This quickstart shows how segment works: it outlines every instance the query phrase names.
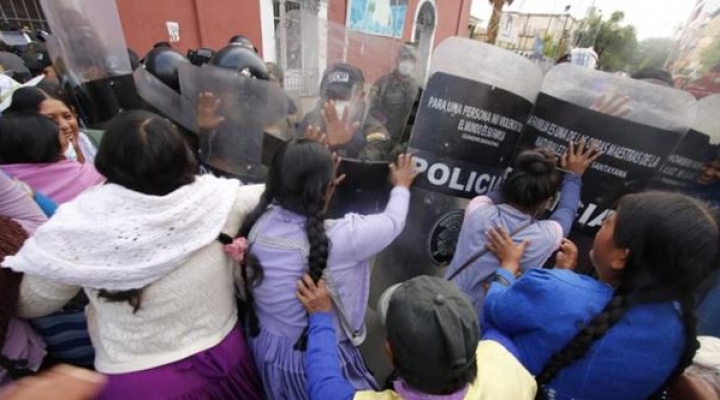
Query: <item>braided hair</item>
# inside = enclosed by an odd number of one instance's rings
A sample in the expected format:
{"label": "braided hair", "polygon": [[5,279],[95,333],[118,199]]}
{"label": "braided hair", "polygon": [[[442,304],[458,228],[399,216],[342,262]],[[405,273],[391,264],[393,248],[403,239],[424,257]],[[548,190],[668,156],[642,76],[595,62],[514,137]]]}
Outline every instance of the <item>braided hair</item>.
{"label": "braided hair", "polygon": [[501,189],[504,198],[506,202],[523,211],[533,214],[547,201],[555,196],[561,185],[561,175],[555,166],[556,162],[553,155],[540,150],[529,150],[521,153],[516,159],[513,171],[503,183]]}
{"label": "braided hair", "polygon": [[613,235],[613,240],[617,246],[628,250],[628,255],[619,286],[605,308],[597,315],[561,350],[554,354],[536,378],[538,383],[538,398],[545,398],[545,392],[542,387],[550,383],[562,369],[583,357],[597,340],[601,338],[624,316],[628,309],[639,304],[674,302],[679,303],[685,338],[682,354],[670,376],[656,391],[651,398],[662,398],[665,388],[676,380],[691,363],[698,348],[694,310],[695,301],[707,279],[717,273],[720,257],[720,235],[717,216],[713,215],[705,205],[684,195],[659,192],[647,192],[625,196],[619,203]]}
{"label": "braided hair", "polygon": [[[325,146],[306,139],[294,139],[283,145],[274,155],[266,185],[266,189],[258,205],[245,220],[239,232],[239,236],[247,237],[253,226],[265,212],[270,204],[274,203],[287,210],[307,217],[305,228],[309,244],[308,266],[310,275],[316,283],[321,277],[327,265],[330,243],[325,231],[324,221],[325,217],[326,192],[334,176],[333,160],[330,152]],[[252,287],[259,285],[262,279],[262,266],[257,257],[249,250],[241,267],[241,273],[244,280],[248,329],[252,338],[259,334],[259,323],[253,305]],[[301,337],[296,347],[301,350],[305,349],[306,331]]]}
{"label": "braided hair", "polygon": [[[19,301],[19,290],[23,275],[6,268],[0,268],[0,349],[6,339],[9,327],[10,320],[16,316],[16,311]],[[13,255],[19,251],[28,236],[24,229],[16,222],[11,219],[4,216],[0,216],[0,263],[7,256]],[[28,374],[27,365],[27,360],[12,360],[0,354],[0,367],[4,368],[14,380]]]}

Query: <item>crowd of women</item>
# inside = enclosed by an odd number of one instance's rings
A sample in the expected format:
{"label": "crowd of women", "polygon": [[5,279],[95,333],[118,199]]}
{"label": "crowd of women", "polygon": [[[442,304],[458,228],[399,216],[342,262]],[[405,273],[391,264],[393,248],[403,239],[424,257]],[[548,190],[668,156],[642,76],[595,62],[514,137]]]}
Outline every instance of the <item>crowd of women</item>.
{"label": "crowd of women", "polygon": [[[388,168],[393,189],[383,212],[372,215],[349,214],[333,221],[326,217],[328,206],[345,177],[337,174],[337,159],[321,135],[289,140],[274,153],[265,185],[243,185],[237,180],[198,174],[198,159],[174,124],[148,111],[127,111],[112,119],[102,136],[80,130],[74,106],[51,87],[17,89],[0,121],[0,339],[0,378],[9,400],[30,389],[30,399],[49,395],[27,378],[38,373],[53,384],[50,398],[155,399],[534,399],[617,399],[684,398],[703,389],[720,397],[717,359],[720,339],[698,335],[695,311],[705,292],[717,279],[720,267],[720,225],[716,209],[683,194],[649,192],[624,196],[596,234],[591,254],[593,277],[573,272],[578,248],[567,238],[579,207],[583,174],[600,155],[583,141],[571,143],[558,164],[553,155],[534,150],[523,152],[499,190],[473,199],[467,206],[455,256],[444,277],[421,276],[391,287],[382,295],[377,308],[387,334],[386,353],[395,371],[387,382],[378,381],[360,353],[370,292],[371,259],[390,245],[404,229],[416,171],[412,154],[401,154]],[[60,364],[98,371],[89,374]],[[542,268],[548,259],[555,259],[554,268]]]}

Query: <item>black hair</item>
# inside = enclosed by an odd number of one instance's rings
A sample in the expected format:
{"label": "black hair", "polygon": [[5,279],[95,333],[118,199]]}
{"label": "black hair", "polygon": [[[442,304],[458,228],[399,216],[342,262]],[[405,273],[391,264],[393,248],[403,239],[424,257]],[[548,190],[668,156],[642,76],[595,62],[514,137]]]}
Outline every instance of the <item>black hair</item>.
{"label": "black hair", "polygon": [[134,191],[149,195],[164,196],[187,184],[194,182],[197,165],[193,156],[175,125],[164,118],[147,111],[136,110],[123,113],[111,120],[108,125],[96,157],[96,169],[106,177],[108,183],[114,183]]}
{"label": "black hair", "polygon": [[502,185],[501,190],[506,202],[524,212],[534,214],[543,203],[555,196],[560,187],[561,181],[561,176],[555,165],[555,160],[552,155],[536,150],[530,150],[521,153],[517,158],[513,170]]}
{"label": "black hair", "polygon": [[47,93],[42,90],[35,87],[23,87],[14,91],[12,95],[12,100],[11,104],[4,113],[24,112],[29,113],[38,112],[40,108],[41,103],[51,98]]}
{"label": "black hair", "polygon": [[[310,247],[308,261],[310,277],[316,282],[320,279],[327,264],[330,243],[324,228],[326,192],[333,179],[334,168],[332,155],[326,147],[316,142],[304,139],[293,139],[281,146],[274,155],[261,201],[245,220],[239,232],[239,236],[247,237],[253,226],[264,213],[270,204],[276,204],[285,209],[307,217],[306,231]],[[252,287],[258,285],[262,279],[262,266],[257,258],[248,252],[241,271],[244,282],[248,316],[249,333],[254,338],[259,332],[259,323],[253,309]],[[304,350],[304,346],[300,344],[299,349]],[[252,276],[248,273],[248,269],[252,271]]]}
{"label": "black hair", "polygon": [[57,81],[47,79],[43,79],[36,87],[23,87],[14,91],[12,95],[12,101],[5,113],[23,112],[30,113],[39,112],[43,102],[47,100],[56,100],[62,102],[69,109],[75,113],[77,107],[68,99]]}
{"label": "black hair", "polygon": [[34,112],[24,112],[20,113],[10,113],[0,118],[0,164],[27,163],[50,163],[58,161],[61,154],[60,135],[59,126],[47,117]]}
{"label": "black hair", "polygon": [[673,372],[654,396],[658,398],[666,386],[674,381],[690,365],[698,347],[696,337],[695,300],[701,294],[704,284],[711,281],[717,272],[720,261],[720,234],[717,217],[702,203],[684,195],[660,192],[648,192],[625,196],[620,200],[616,217],[613,239],[618,247],[628,249],[628,256],[619,287],[602,312],[597,315],[561,350],[554,354],[537,377],[539,395],[543,394],[542,386],[551,382],[562,369],[579,359],[623,317],[628,309],[637,304],[658,303],[675,301],[680,304],[682,321],[685,331],[685,340],[683,352]]}
{"label": "black hair", "polygon": [[[174,125],[166,119],[149,112],[136,110],[123,113],[111,120],[102,141],[95,160],[96,169],[107,178],[107,182],[117,184],[131,190],[149,195],[163,196],[194,182],[197,165],[195,160],[183,138]],[[126,291],[114,292],[106,290],[99,290],[99,296],[111,302],[128,302],[136,313],[141,307],[142,288]]]}

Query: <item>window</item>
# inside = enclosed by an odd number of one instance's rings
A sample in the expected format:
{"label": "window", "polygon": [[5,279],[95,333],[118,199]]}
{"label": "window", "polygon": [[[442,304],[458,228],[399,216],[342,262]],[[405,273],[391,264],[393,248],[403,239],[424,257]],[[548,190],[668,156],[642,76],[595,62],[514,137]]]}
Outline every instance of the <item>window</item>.
{"label": "window", "polygon": [[[281,0],[273,0],[274,27],[276,33],[281,18],[280,14]],[[292,11],[301,10],[300,0],[284,0],[285,8],[285,13],[288,13]]]}
{"label": "window", "polygon": [[4,0],[0,2],[0,30],[19,30],[25,28],[32,30],[43,30],[48,31],[49,29],[38,0]]}

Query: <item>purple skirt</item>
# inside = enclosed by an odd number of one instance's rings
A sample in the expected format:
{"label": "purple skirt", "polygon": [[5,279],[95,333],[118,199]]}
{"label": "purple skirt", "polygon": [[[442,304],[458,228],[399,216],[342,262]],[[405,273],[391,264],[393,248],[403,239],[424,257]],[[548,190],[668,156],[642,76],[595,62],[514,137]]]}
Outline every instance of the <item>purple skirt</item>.
{"label": "purple skirt", "polygon": [[108,374],[108,384],[98,398],[102,400],[141,399],[147,400],[246,399],[263,399],[262,385],[251,354],[241,330],[236,327],[216,346],[174,363],[147,370],[116,375]]}
{"label": "purple skirt", "polygon": [[[249,345],[253,352],[258,370],[261,376],[265,392],[271,400],[308,400],[304,360],[305,353],[292,349],[297,339],[291,339],[281,335],[272,334],[265,329],[261,329],[258,337],[249,339]],[[339,360],[344,376],[357,391],[371,390],[378,390],[379,388],[373,376],[366,367],[359,349],[346,340],[338,343]]]}

